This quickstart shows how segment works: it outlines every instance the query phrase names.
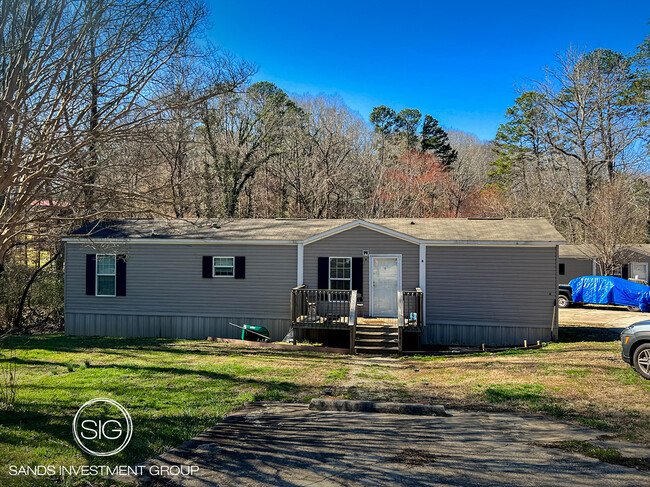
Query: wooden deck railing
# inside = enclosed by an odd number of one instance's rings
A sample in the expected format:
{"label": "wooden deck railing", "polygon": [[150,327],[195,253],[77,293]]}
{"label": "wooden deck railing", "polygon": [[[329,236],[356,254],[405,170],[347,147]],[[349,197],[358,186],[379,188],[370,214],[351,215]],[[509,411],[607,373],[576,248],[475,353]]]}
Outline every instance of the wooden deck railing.
{"label": "wooden deck railing", "polygon": [[403,331],[421,331],[423,323],[423,293],[421,288],[417,288],[413,291],[398,291],[398,320],[397,318],[398,327],[399,355],[403,350]]}
{"label": "wooden deck railing", "polygon": [[291,326],[295,329],[336,329],[343,330],[348,329],[350,334],[350,352],[353,353],[356,336],[357,312],[357,291],[344,291],[324,289],[308,289],[303,285],[292,289],[291,296]]}
{"label": "wooden deck railing", "polygon": [[417,288],[413,291],[398,291],[398,325],[406,327],[422,327],[423,312],[423,291],[419,288]]}
{"label": "wooden deck railing", "polygon": [[[320,289],[307,289],[302,286],[292,290],[291,303],[291,321],[296,327],[311,328],[335,328],[346,329],[353,317],[356,322],[356,291]],[[350,307],[354,297],[355,303],[353,313]]]}
{"label": "wooden deck railing", "polygon": [[349,313],[348,325],[350,334],[350,354],[355,354],[356,335],[357,313],[357,290],[352,291],[350,302]]}

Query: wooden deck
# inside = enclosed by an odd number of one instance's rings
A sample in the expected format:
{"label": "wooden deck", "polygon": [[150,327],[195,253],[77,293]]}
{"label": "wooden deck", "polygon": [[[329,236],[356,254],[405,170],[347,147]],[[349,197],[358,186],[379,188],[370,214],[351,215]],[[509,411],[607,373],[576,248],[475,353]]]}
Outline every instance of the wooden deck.
{"label": "wooden deck", "polygon": [[338,315],[322,316],[319,315],[315,316],[302,315],[297,317],[296,317],[293,323],[294,328],[325,329],[346,329],[350,326],[347,317],[342,317]]}
{"label": "wooden deck", "polygon": [[348,330],[350,335],[350,353],[360,352],[373,353],[402,353],[404,340],[412,342],[411,338],[417,338],[419,348],[419,338],[423,323],[423,294],[421,289],[417,288],[413,291],[397,291],[397,316],[393,318],[373,317],[361,317],[357,315],[357,291],[322,289],[308,289],[303,285],[293,289],[291,295],[291,321],[293,330]]}
{"label": "wooden deck", "polygon": [[[334,316],[329,317],[323,316],[310,317],[305,315],[296,317],[295,322],[296,327],[309,327],[313,326],[316,328],[336,328],[347,329],[349,325],[348,320],[342,317]],[[357,317],[356,324],[359,325],[375,325],[388,326],[397,328],[398,324],[398,318],[376,317]]]}
{"label": "wooden deck", "polygon": [[392,326],[397,327],[398,323],[397,318],[379,318],[361,317],[357,317],[357,325],[377,325]]}

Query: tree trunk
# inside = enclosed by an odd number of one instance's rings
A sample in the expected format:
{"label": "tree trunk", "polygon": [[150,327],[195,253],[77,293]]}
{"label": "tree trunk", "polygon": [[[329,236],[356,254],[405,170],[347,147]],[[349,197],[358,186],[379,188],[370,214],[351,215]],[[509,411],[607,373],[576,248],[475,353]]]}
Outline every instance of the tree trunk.
{"label": "tree trunk", "polygon": [[47,262],[38,268],[32,275],[26,284],[18,304],[18,308],[14,317],[12,326],[14,330],[19,330],[21,325],[22,317],[26,300],[30,290],[37,277],[41,271],[51,264],[58,258],[61,253],[60,251],[57,251]]}

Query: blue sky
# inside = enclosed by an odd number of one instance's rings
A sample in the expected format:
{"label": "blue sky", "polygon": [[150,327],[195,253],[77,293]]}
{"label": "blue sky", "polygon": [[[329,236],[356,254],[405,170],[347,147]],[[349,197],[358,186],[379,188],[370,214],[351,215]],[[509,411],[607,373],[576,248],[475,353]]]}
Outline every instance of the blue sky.
{"label": "blue sky", "polygon": [[517,89],[528,84],[530,79],[542,79],[544,66],[553,64],[555,56],[571,45],[581,49],[607,48],[624,52],[632,52],[650,32],[650,5],[647,1],[574,1],[570,0],[538,2],[438,1],[404,3],[375,1],[271,1],[224,2],[209,0],[211,10],[209,37],[220,47],[259,66],[255,81],[268,80],[290,93],[339,94],[347,105],[367,119],[373,107],[384,104],[397,109],[416,108],[437,118],[445,128],[470,131],[486,141],[493,138],[507,108],[512,105]]}

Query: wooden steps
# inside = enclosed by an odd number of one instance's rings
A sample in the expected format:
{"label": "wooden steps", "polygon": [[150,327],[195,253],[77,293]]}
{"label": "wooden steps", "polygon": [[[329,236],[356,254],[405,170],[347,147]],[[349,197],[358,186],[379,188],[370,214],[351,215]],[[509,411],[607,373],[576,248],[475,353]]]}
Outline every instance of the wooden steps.
{"label": "wooden steps", "polygon": [[356,353],[381,354],[397,354],[399,351],[399,334],[396,324],[377,322],[374,319],[372,323],[362,324],[357,324],[356,329],[355,349]]}

